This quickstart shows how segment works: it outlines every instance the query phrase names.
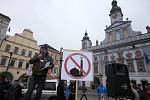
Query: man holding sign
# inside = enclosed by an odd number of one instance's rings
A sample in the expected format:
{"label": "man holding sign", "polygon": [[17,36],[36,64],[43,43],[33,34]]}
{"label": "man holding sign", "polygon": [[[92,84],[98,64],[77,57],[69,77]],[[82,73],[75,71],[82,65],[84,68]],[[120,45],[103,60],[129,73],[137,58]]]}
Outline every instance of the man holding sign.
{"label": "man holding sign", "polygon": [[47,45],[42,45],[40,49],[40,53],[35,55],[32,59],[30,59],[29,63],[32,64],[33,64],[32,70],[32,74],[29,80],[29,83],[28,90],[25,96],[24,100],[31,100],[32,93],[35,88],[36,85],[38,85],[37,87],[37,91],[35,96],[35,100],[40,100],[41,95],[43,87],[44,87],[44,83],[46,79],[47,75],[48,69],[52,69],[54,66],[53,61],[51,56],[49,56],[47,49],[48,49]]}

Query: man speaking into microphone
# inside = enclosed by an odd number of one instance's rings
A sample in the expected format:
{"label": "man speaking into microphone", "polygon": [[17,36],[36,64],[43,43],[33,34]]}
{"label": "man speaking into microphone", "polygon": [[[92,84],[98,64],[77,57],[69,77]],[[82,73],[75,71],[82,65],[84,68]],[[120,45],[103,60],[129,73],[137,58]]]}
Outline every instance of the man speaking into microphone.
{"label": "man speaking into microphone", "polygon": [[44,83],[46,79],[47,75],[48,69],[52,69],[54,66],[53,61],[51,56],[49,56],[48,49],[47,51],[48,47],[45,43],[44,45],[42,45],[40,49],[40,53],[35,55],[35,56],[28,61],[30,62],[28,63],[33,64],[32,70],[32,74],[29,80],[29,83],[27,93],[25,95],[24,100],[31,100],[31,98],[33,91],[34,90],[36,85],[37,85],[37,89],[35,97],[35,100],[40,100],[43,87],[44,87]]}

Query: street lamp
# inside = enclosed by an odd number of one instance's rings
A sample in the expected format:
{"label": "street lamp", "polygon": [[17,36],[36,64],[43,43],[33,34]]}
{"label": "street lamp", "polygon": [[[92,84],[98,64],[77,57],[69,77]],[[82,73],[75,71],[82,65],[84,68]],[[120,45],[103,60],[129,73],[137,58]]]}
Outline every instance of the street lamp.
{"label": "street lamp", "polygon": [[12,54],[14,53],[10,52],[9,51],[10,56],[9,57],[9,61],[6,68],[6,74],[8,72],[9,66],[12,58]]}

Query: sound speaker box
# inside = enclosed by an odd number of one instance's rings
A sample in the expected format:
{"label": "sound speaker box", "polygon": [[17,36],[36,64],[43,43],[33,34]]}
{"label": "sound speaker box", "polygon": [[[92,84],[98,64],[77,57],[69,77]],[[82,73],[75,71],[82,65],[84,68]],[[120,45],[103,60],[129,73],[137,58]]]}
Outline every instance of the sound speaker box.
{"label": "sound speaker box", "polygon": [[107,91],[109,97],[130,97],[131,95],[131,89],[129,76],[128,71],[127,65],[123,64],[113,63],[111,64],[109,64],[105,66],[105,72],[107,79],[106,83]]}

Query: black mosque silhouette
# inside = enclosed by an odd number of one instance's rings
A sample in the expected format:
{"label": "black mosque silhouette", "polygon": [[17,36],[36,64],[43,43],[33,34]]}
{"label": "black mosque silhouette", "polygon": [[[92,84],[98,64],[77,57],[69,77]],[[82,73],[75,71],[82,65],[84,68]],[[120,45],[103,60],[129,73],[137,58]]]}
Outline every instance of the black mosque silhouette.
{"label": "black mosque silhouette", "polygon": [[84,76],[80,74],[82,73],[76,68],[72,68],[70,71],[70,73],[72,76],[79,77]]}
{"label": "black mosque silhouette", "polygon": [[[74,67],[74,68],[71,69],[70,72],[71,75],[76,77],[80,77],[83,76],[81,69],[79,72],[79,69],[78,69]],[[83,58],[80,57],[81,59],[80,66],[82,70],[83,68]]]}

